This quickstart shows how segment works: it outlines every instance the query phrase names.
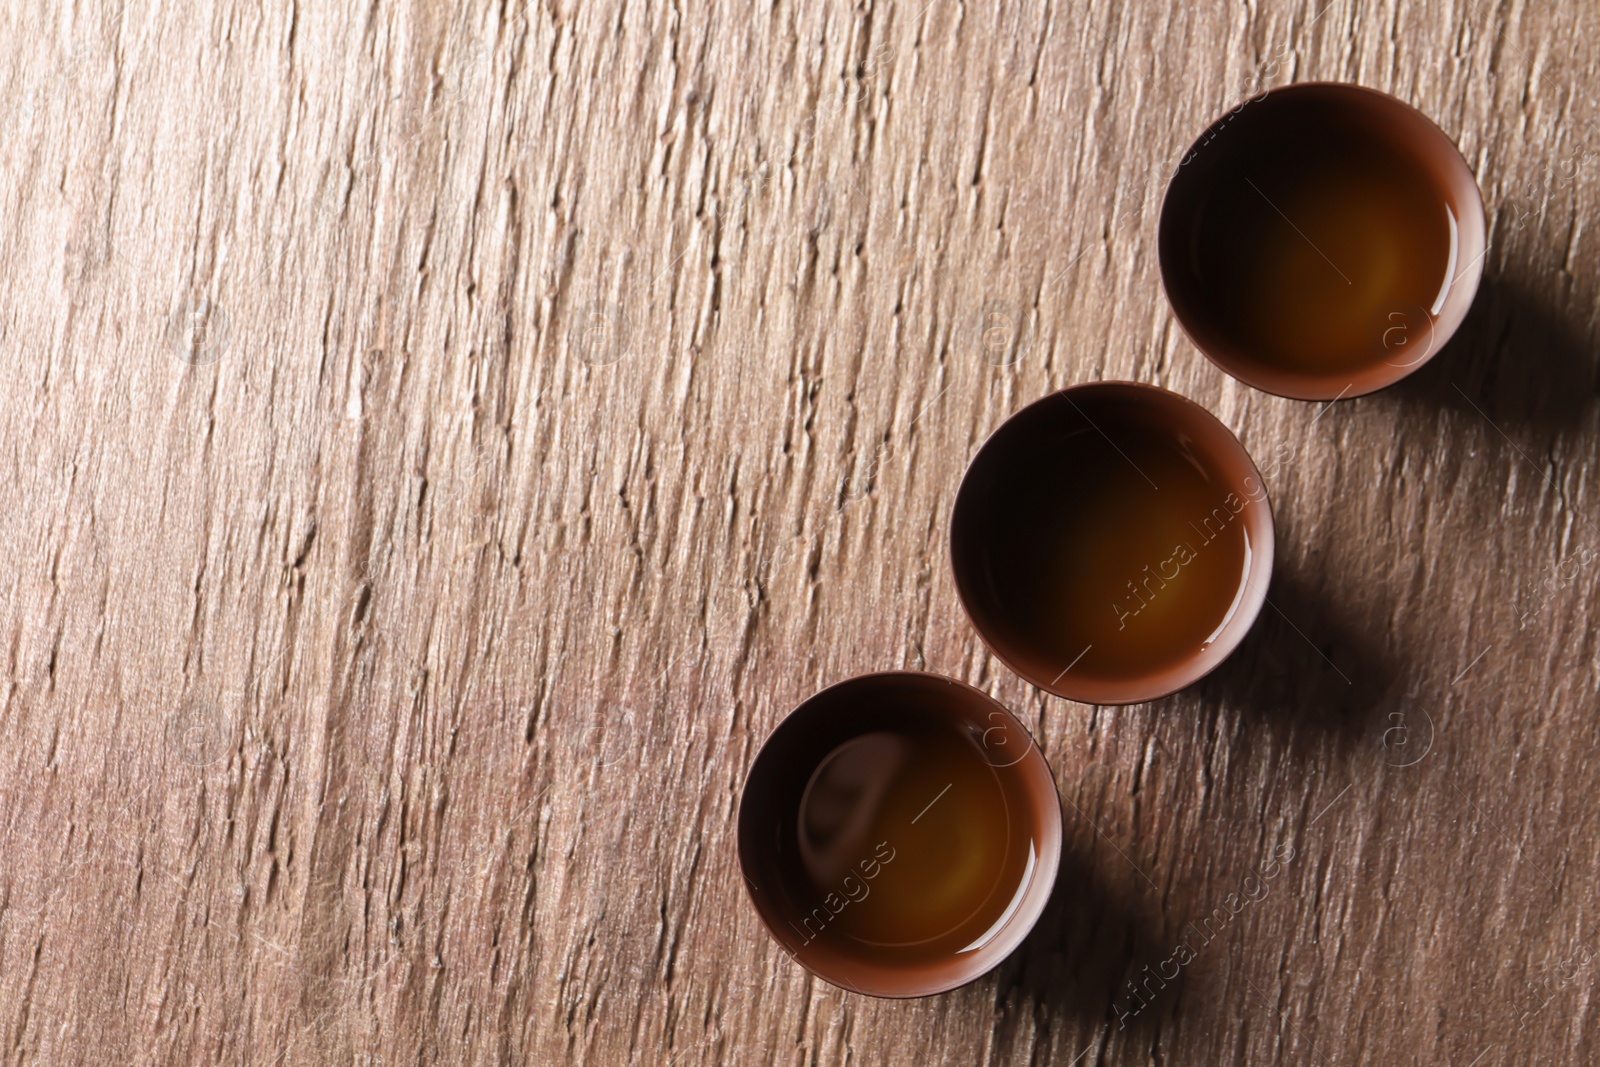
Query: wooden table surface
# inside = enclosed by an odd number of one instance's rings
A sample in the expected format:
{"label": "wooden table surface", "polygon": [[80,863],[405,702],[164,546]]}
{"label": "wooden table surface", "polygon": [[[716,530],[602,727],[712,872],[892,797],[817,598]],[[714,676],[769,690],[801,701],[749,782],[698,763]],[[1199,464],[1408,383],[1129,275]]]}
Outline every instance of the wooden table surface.
{"label": "wooden table surface", "polygon": [[[1600,886],[1597,403],[1598,13],[1577,3],[1340,0],[1291,3],[760,4],[446,3],[16,3],[0,12],[3,169],[4,692],[0,716],[0,1040],[5,1064],[81,1064],[1578,1064],[1600,1062]],[[1032,728],[1058,777],[1068,842],[1056,901],[1023,949],[975,985],[920,1002],[871,1000],[812,980],[768,937],[744,895],[732,840],[739,790],[759,744],[791,707],[827,682],[907,665],[962,677],[995,694]],[[1156,382],[1205,404],[1239,435],[1268,476],[1280,537],[1270,606],[1232,660],[1190,692],[1123,710],[1045,697],[988,656],[958,606],[946,562],[948,511],[966,460],[1005,416],[1055,387],[1104,377]],[[1314,79],[1358,81],[1416,104],[1457,140],[1481,182],[1491,227],[1485,279],[1463,333],[1417,376],[1382,394],[1322,407],[1243,388],[1204,361],[1176,327],[1159,285],[1154,227],[1168,161],[1222,110],[1260,87]],[[1194,953],[1172,981],[1151,983],[1183,941]]]}

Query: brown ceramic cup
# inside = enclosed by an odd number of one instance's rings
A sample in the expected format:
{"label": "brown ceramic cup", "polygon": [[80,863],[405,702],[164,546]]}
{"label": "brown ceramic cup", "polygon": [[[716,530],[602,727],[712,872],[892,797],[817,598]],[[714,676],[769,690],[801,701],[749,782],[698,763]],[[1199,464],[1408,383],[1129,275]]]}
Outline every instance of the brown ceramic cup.
{"label": "brown ceramic cup", "polygon": [[1177,162],[1160,211],[1158,246],[1162,283],[1179,324],[1209,361],[1250,386],[1291,399],[1327,400],[1360,396],[1393,384],[1428,362],[1462,324],[1477,290],[1487,245],[1481,195],[1473,173],[1450,138],[1420,112],[1388,94],[1349,84],[1307,83],[1281,87],[1249,98],[1216,120]]}
{"label": "brown ceramic cup", "polygon": [[1186,687],[1218,666],[1244,638],[1265,599],[1274,557],[1274,520],[1260,472],[1232,433],[1200,405],[1165,389],[1127,381],[1077,385],[1045,397],[1014,414],[989,437],[967,468],[951,513],[950,550],[956,591],[970,619],[992,652],[1031,684],[1061,697],[1092,704],[1129,704],[1153,700]]}
{"label": "brown ceramic cup", "polygon": [[897,671],[857,676],[824,689],[801,704],[769,736],[750,768],[738,812],[738,855],[749,895],[762,921],[787,954],[815,976],[850,991],[881,997],[913,997],[945,992],[980,977],[1011,953],[1031,929],[1047,902],[1059,865],[1062,842],[1060,800],[1048,765],[1025,728],[993,698],[963,683],[933,674]]}

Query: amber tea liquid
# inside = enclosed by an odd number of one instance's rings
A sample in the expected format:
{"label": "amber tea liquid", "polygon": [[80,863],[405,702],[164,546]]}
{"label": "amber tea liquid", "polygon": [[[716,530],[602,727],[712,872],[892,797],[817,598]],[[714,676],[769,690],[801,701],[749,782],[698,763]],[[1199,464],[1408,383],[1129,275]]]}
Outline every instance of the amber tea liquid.
{"label": "amber tea liquid", "polygon": [[984,595],[1014,645],[1028,649],[1035,674],[1047,679],[1058,670],[1103,680],[1135,679],[1186,660],[1210,646],[1242,601],[1252,553],[1245,511],[1254,502],[1222,480],[1193,442],[1157,420],[1117,406],[1086,406],[1080,419],[994,466],[994,483],[977,510],[985,516]]}
{"label": "amber tea liquid", "polygon": [[985,737],[986,729],[1005,730],[1000,724],[975,724],[954,713],[932,705],[884,703],[869,699],[850,711],[858,730],[827,741],[810,771],[794,779],[799,795],[778,829],[783,869],[771,881],[785,887],[786,945],[799,956],[820,942],[833,951],[882,963],[913,966],[938,962],[982,947],[996,934],[1034,876],[1038,855],[1021,777],[1006,765],[1021,756],[1024,742],[1012,721],[1009,738]]}
{"label": "amber tea liquid", "polygon": [[1247,103],[1208,140],[1203,138],[1186,165],[1202,171],[1204,188],[1188,235],[1187,280],[1211,326],[1239,353],[1262,364],[1294,372],[1323,375],[1357,370],[1381,360],[1400,363],[1421,358],[1428,348],[1431,317],[1438,315],[1458,271],[1458,223],[1434,173],[1395,131],[1361,111],[1320,100],[1270,97]]}

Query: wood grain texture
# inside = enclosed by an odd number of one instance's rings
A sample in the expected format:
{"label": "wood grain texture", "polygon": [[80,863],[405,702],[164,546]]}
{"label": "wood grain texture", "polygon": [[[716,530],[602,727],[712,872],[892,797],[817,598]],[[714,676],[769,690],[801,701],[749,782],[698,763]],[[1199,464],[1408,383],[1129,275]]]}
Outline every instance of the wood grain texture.
{"label": "wood grain texture", "polygon": [[[1576,1064],[1600,1061],[1597,971],[1600,510],[1595,302],[1600,171],[1595,10],[1575,3],[1339,0],[1308,3],[748,3],[60,4],[18,0],[3,7],[0,368],[5,469],[0,799],[0,1055],[13,1064],[579,1063],[584,1064]],[[739,788],[760,741],[799,699],[847,674],[908,665],[960,676],[991,691],[1030,724],[1059,778],[1069,841],[1057,901],[1024,949],[979,983],[928,1001],[877,1002],[814,982],[768,938],[743,895],[732,843]],[[947,569],[945,523],[964,463],[1006,415],[1053,388],[1103,377],[1157,382],[1204,403],[1237,432],[1267,473],[1280,531],[1271,607],[1226,667],[1189,692],[1134,709],[1092,708],[1041,695],[990,658],[961,614]],[[1485,282],[1461,337],[1393,391],[1328,408],[1273,398],[1226,379],[1181,336],[1162,297],[1154,250],[1163,161],[1256,85],[1353,80],[1415,103],[1456,139],[1481,180],[1492,227]],[[1284,844],[1296,857],[1164,987],[1137,1003],[1129,993]]]}

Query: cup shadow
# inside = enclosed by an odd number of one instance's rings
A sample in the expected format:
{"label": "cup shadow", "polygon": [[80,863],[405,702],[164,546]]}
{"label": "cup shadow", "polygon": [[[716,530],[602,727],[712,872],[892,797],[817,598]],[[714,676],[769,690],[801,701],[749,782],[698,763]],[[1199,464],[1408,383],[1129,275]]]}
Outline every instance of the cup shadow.
{"label": "cup shadow", "polygon": [[[1391,655],[1352,621],[1343,617],[1300,575],[1279,567],[1268,590],[1267,601],[1250,633],[1225,663],[1190,691],[1205,703],[1217,701],[1265,724],[1273,733],[1287,737],[1298,727],[1312,727],[1345,744],[1360,737],[1393,684],[1398,669]],[[1183,694],[1167,700],[1184,700]]]}
{"label": "cup shadow", "polygon": [[1033,1022],[1041,1015],[1074,1029],[1137,1035],[1150,1032],[1175,1010],[1182,996],[1183,975],[1161,984],[1156,994],[1142,1003],[1150,1010],[1136,1010],[1140,1004],[1128,984],[1143,978],[1141,968],[1171,951],[1158,951],[1159,918],[1132,907],[1129,896],[1113,894],[1083,855],[1066,848],[1048,905],[1025,941],[996,971],[996,1062],[1014,1062],[1011,1052],[1023,1053],[1032,1039]]}
{"label": "cup shadow", "polygon": [[1440,406],[1487,418],[1498,424],[1538,426],[1559,432],[1578,427],[1600,395],[1600,353],[1593,314],[1565,295],[1516,275],[1485,279],[1471,310],[1454,337],[1424,366],[1389,390],[1402,405]]}

